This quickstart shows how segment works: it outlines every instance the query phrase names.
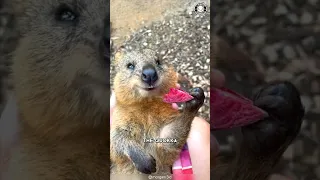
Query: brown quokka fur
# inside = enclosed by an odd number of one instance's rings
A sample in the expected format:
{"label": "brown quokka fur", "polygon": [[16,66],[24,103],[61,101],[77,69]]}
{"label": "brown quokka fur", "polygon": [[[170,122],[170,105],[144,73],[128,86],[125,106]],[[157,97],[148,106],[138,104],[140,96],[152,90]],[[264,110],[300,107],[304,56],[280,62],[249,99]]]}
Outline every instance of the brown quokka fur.
{"label": "brown quokka fur", "polygon": [[78,179],[85,180],[109,179],[110,172],[108,160],[109,156],[109,107],[108,103],[109,95],[109,58],[103,57],[109,49],[109,37],[105,37],[106,28],[108,28],[109,2],[105,0],[8,0],[6,5],[11,8],[14,14],[20,37],[18,46],[12,54],[12,74],[15,94],[19,111],[20,136],[18,145],[13,151],[4,180],[71,180]]}
{"label": "brown quokka fur", "polygon": [[[148,174],[167,174],[171,172],[171,168],[187,139],[191,126],[192,121],[203,104],[204,100],[204,91],[200,88],[192,88],[189,92],[194,98],[193,100],[186,102],[185,106],[181,112],[172,108],[171,104],[165,103],[162,98],[164,94],[168,93],[170,88],[175,87],[178,79],[177,74],[172,67],[163,61],[161,57],[151,50],[135,51],[130,51],[122,48],[115,56],[115,63],[117,73],[114,80],[114,89],[116,97],[116,105],[111,126],[111,143],[110,147],[111,167],[112,174],[137,174],[141,173]],[[177,140],[175,143],[152,143],[144,142],[145,138],[165,138]]]}
{"label": "brown quokka fur", "polygon": [[[284,152],[291,143],[297,136],[300,130],[304,113],[304,109],[302,105],[299,92],[294,85],[289,82],[274,82],[267,84],[254,94],[253,98],[254,104],[269,113],[270,116],[258,122],[241,128],[242,134],[243,136],[237,147],[237,152],[235,156],[232,160],[224,161],[221,156],[217,158],[212,156],[211,162],[215,162],[211,167],[211,180],[267,180],[272,173],[275,166],[281,158]],[[228,56],[222,56],[218,47],[213,44],[213,62],[218,58],[221,60],[228,61]],[[231,48],[229,48],[229,52],[224,54],[232,54]],[[237,54],[242,52],[236,50]],[[245,55],[241,55],[240,57],[245,57]]]}

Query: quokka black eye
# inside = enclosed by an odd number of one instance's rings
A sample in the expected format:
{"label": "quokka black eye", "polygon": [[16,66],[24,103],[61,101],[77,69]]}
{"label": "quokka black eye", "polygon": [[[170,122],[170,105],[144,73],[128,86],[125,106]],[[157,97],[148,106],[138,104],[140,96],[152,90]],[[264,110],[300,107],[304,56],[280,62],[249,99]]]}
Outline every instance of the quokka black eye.
{"label": "quokka black eye", "polygon": [[131,63],[129,63],[128,65],[127,63],[127,68],[131,70],[134,70],[135,69],[135,65]]}
{"label": "quokka black eye", "polygon": [[70,7],[64,4],[58,7],[55,15],[55,19],[58,21],[67,22],[73,22],[77,20],[78,18],[78,14],[73,11]]}

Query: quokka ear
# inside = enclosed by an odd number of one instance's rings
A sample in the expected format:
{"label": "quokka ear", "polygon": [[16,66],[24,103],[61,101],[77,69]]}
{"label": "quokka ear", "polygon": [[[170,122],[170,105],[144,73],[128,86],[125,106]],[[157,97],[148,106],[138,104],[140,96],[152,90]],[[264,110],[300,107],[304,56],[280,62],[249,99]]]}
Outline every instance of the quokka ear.
{"label": "quokka ear", "polygon": [[115,65],[116,64],[118,63],[120,59],[122,59],[123,54],[127,51],[126,47],[122,45],[123,46],[120,46],[115,52],[113,60],[114,59],[113,61]]}

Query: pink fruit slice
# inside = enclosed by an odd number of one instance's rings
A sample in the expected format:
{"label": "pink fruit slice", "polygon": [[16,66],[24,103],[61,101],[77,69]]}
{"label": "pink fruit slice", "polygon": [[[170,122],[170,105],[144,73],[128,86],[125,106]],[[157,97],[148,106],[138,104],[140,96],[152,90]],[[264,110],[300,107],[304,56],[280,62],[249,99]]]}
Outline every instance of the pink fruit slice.
{"label": "pink fruit slice", "polygon": [[233,91],[229,89],[225,88],[215,89],[215,88],[211,90],[210,99],[210,104],[211,124],[211,128],[215,130],[221,129],[225,129],[243,126],[256,122],[268,116],[268,113],[261,109],[253,105],[252,101]]}
{"label": "pink fruit slice", "polygon": [[171,88],[169,92],[170,93],[165,94],[163,98],[164,102],[169,103],[174,103],[185,102],[189,101],[193,99],[193,96],[192,96],[188,93],[184,91],[174,88]]}

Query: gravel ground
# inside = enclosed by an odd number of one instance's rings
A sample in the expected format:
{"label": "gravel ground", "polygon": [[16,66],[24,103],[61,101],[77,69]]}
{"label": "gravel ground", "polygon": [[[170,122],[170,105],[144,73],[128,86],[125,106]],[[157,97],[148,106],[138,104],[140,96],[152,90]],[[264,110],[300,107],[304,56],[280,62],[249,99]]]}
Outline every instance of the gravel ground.
{"label": "gravel ground", "polygon": [[6,90],[8,89],[12,89],[12,85],[10,79],[9,74],[11,70],[10,65],[11,65],[11,61],[9,56],[8,53],[12,51],[15,47],[17,42],[18,36],[17,32],[15,31],[13,27],[12,20],[13,18],[11,13],[6,9],[1,7],[1,2],[0,4],[0,113],[2,112],[4,104],[6,103]]}
{"label": "gravel ground", "polygon": [[[144,49],[146,48],[155,50],[164,56],[166,61],[174,66],[179,73],[189,78],[193,85],[201,87],[205,90],[205,94],[206,98],[204,106],[200,110],[200,116],[209,119],[209,89],[210,77],[209,73],[210,67],[210,19],[209,12],[205,14],[197,14],[186,10],[187,11],[182,11],[174,15],[170,15],[166,17],[162,21],[154,22],[133,33],[127,41],[125,41],[123,45],[130,49]],[[111,69],[111,78],[113,79],[115,73],[114,70],[114,66]],[[112,39],[116,39],[119,37],[112,37]]]}
{"label": "gravel ground", "polygon": [[[231,45],[247,53],[252,59],[253,67],[250,67],[238,69],[234,67],[234,59],[229,62],[217,63],[217,67],[224,71],[227,76],[227,85],[231,88],[246,95],[251,94],[254,89],[262,84],[261,77],[266,82],[277,80],[287,80],[292,82],[297,86],[301,93],[301,97],[307,113],[305,117],[302,129],[298,138],[288,149],[284,155],[282,163],[278,170],[296,180],[313,180],[320,179],[320,148],[319,144],[320,130],[320,49],[320,0],[284,0],[266,1],[260,0],[256,1],[250,0],[234,1],[236,0],[216,0],[212,6],[215,6],[214,29],[215,33]],[[234,151],[235,136],[230,135],[230,133],[239,133],[238,129],[227,132],[220,132],[216,133],[221,144],[223,153],[229,153]],[[248,78],[248,73],[257,73],[262,75]]]}

